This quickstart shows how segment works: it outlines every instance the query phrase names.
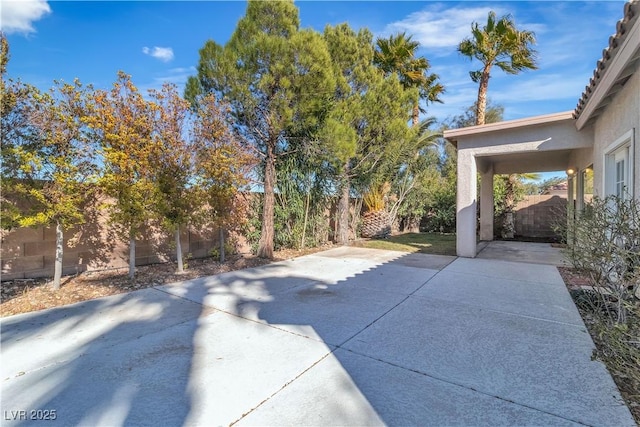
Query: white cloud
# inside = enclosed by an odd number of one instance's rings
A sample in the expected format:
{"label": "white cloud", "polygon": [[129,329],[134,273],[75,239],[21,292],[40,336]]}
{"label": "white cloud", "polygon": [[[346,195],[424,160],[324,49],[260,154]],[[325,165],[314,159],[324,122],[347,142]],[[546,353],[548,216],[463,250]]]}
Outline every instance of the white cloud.
{"label": "white cloud", "polygon": [[174,55],[172,47],[158,47],[156,46],[152,48],[143,47],[142,52],[153,57],[158,59],[164,62],[168,62],[174,59]]}
{"label": "white cloud", "polygon": [[45,15],[51,13],[51,8],[46,0],[24,0],[20,1],[3,1],[0,10],[0,29],[7,33],[22,33],[26,34],[34,32],[33,22],[39,20]]}
{"label": "white cloud", "polygon": [[465,37],[469,36],[472,22],[485,23],[489,12],[493,10],[500,16],[504,14],[505,10],[488,7],[473,7],[467,8],[459,7],[446,9],[441,5],[434,5],[420,11],[412,13],[402,20],[388,24],[382,33],[387,34],[399,32],[405,32],[413,36],[414,40],[418,41],[422,47],[431,48],[447,48],[456,47]]}

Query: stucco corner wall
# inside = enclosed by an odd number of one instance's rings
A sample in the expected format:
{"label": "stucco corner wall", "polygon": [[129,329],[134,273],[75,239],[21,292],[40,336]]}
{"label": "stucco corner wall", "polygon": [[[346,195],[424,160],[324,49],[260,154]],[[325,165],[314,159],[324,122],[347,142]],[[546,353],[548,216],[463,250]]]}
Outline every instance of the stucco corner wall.
{"label": "stucco corner wall", "polygon": [[594,131],[595,139],[593,153],[594,174],[596,178],[594,182],[594,188],[596,195],[603,196],[604,192],[603,184],[604,168],[604,150],[630,130],[635,129],[635,142],[634,161],[635,165],[634,194],[635,198],[640,198],[640,89],[640,71],[636,71],[629,79],[621,90],[615,95],[612,101],[596,119],[594,125]]}

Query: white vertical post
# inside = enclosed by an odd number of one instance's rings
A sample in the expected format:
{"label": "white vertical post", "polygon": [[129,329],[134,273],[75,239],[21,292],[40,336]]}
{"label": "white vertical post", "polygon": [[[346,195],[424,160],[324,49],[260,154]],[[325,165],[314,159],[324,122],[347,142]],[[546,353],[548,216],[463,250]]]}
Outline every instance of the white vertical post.
{"label": "white vertical post", "polygon": [[572,176],[568,176],[568,181],[567,214],[567,243],[572,245],[573,241],[573,224],[575,217],[575,180],[574,175],[570,175]]}
{"label": "white vertical post", "polygon": [[457,192],[457,221],[456,225],[457,235],[457,256],[473,258],[476,256],[476,233],[477,211],[477,167],[475,157],[468,150],[458,149]]}
{"label": "white vertical post", "polygon": [[493,166],[491,165],[488,170],[481,173],[481,183],[480,206],[480,240],[485,241],[491,241],[494,237],[494,212],[493,175]]}

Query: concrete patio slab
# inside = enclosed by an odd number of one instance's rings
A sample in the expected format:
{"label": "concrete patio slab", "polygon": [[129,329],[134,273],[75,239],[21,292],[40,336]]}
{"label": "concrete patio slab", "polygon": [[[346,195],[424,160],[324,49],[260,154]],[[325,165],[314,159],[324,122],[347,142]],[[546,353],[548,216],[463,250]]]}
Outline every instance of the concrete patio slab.
{"label": "concrete patio slab", "polygon": [[33,410],[54,410],[62,425],[231,425],[335,425],[570,425],[576,422],[589,425],[634,426],[634,422],[603,364],[590,360],[593,345],[554,266],[477,259],[465,260],[356,248],[339,249],[264,266],[81,303],[72,306],[0,319],[2,346],[2,425],[38,425],[24,418]]}
{"label": "concrete patio slab", "polygon": [[[0,378],[6,379],[34,369],[71,360],[92,351],[99,351],[119,343],[135,339],[143,335],[157,332],[177,324],[197,318],[202,312],[202,306],[180,298],[173,297],[153,289],[145,289],[129,293],[87,301],[64,307],[23,314],[1,319],[2,363],[0,369]],[[120,328],[117,333],[113,333],[114,329],[126,324],[128,328]]]}
{"label": "concrete patio slab", "polygon": [[[214,313],[158,331],[144,332],[142,325],[120,324],[120,329],[136,328],[141,337],[87,353],[80,357],[28,372],[3,384],[3,407],[12,410],[38,408],[57,409],[57,415],[64,425],[208,425],[229,425],[270,397],[331,351],[325,344],[296,336],[265,325],[221,313]],[[3,425],[13,425],[5,419]],[[119,329],[110,333],[119,334]]]}
{"label": "concrete patio slab", "polygon": [[541,265],[510,261],[498,260],[462,258],[458,258],[447,267],[446,271],[479,275],[496,278],[504,278],[510,280],[533,282],[550,283],[554,284],[563,283],[560,275],[556,267],[551,265]]}
{"label": "concrete patio slab", "polygon": [[[408,255],[404,252],[384,250],[373,250],[366,248],[351,246],[342,246],[317,253],[312,255],[314,257],[321,257],[341,259],[348,259],[353,260],[358,259],[370,261],[376,263],[384,263]],[[299,260],[307,257],[300,257]]]}
{"label": "concrete patio slab", "polygon": [[334,345],[339,345],[394,307],[431,277],[436,271],[407,268],[399,269],[390,265],[383,265],[368,274],[359,273],[343,281],[337,280],[340,276],[335,276],[327,282],[292,278],[279,278],[239,279],[227,273],[222,281],[212,277],[159,287],[158,289],[243,318],[277,326],[278,328]]}
{"label": "concrete patio slab", "polygon": [[344,345],[345,349],[447,382],[567,420],[588,425],[616,425],[612,420],[623,420],[628,411],[604,365],[600,362],[591,360],[593,345],[587,331],[583,327],[478,309],[463,305],[413,296]]}
{"label": "concrete patio slab", "polygon": [[500,312],[532,317],[547,320],[582,326],[583,322],[566,289],[554,283],[515,280],[511,279],[485,276],[471,273],[461,273],[450,271],[442,271],[435,277],[417,291],[414,295],[435,300],[442,300],[479,309],[494,310]]}
{"label": "concrete patio slab", "polygon": [[477,255],[477,258],[499,260],[559,266],[570,266],[560,248],[554,247],[548,243],[523,242],[513,241],[491,241],[489,242],[483,242],[482,248]]}
{"label": "concrete patio slab", "polygon": [[[576,423],[486,395],[415,372],[338,348],[331,356],[324,359],[283,390],[240,421],[238,425],[255,426],[284,425],[293,426],[316,425],[342,425],[349,426],[386,425],[407,426],[412,425],[465,426],[521,426],[532,425],[578,426]],[[291,411],[290,407],[305,408],[301,411]]]}
{"label": "concrete patio slab", "polygon": [[416,253],[411,253],[394,260],[393,264],[410,267],[428,269],[437,270],[441,270],[457,258],[453,256],[435,255]]}

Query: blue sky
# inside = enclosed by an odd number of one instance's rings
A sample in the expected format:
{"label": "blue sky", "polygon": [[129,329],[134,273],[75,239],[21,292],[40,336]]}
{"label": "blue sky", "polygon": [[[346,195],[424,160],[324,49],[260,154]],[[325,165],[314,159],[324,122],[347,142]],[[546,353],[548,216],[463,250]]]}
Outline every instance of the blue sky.
{"label": "blue sky", "polygon": [[[489,86],[489,98],[505,107],[505,120],[569,110],[574,108],[615,28],[616,21],[622,17],[624,1],[568,2],[542,1],[529,2],[425,1],[299,1],[301,26],[322,31],[325,25],[347,22],[354,28],[367,27],[378,37],[404,30],[422,44],[419,54],[427,57],[446,88],[442,103],[429,106],[427,114],[441,119],[460,113],[477,99],[477,85],[470,80],[468,73],[479,65],[456,53],[456,45],[470,33],[471,22],[486,22],[487,11],[494,10],[498,15],[511,14],[519,28],[535,31],[540,69],[513,76],[494,69]],[[109,88],[119,69],[131,74],[134,82],[141,89],[158,88],[165,80],[183,86],[188,76],[195,73],[199,50],[208,38],[222,44],[228,39],[247,8],[245,1],[113,1],[109,2],[77,1],[2,1],[0,23],[9,40],[11,52],[8,75],[45,89],[51,87],[54,79],[72,80],[76,77],[99,88]]]}

